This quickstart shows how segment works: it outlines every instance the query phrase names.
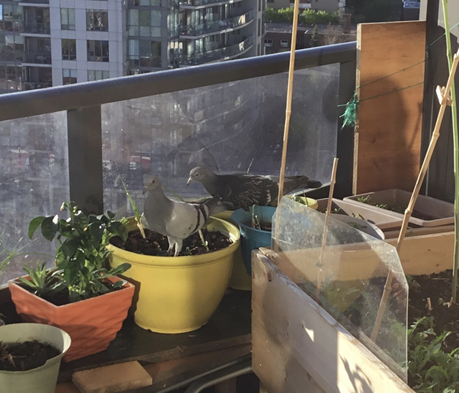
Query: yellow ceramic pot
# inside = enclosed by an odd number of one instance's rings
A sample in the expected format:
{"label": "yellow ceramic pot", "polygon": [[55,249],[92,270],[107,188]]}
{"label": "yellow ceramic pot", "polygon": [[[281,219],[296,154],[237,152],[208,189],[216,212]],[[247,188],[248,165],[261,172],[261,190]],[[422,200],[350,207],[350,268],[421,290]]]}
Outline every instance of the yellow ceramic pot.
{"label": "yellow ceramic pot", "polygon": [[[155,332],[172,334],[186,332],[195,330],[206,324],[209,319],[218,306],[225,292],[231,275],[233,264],[233,254],[239,247],[239,231],[237,227],[223,220],[211,217],[207,224],[207,229],[221,232],[230,236],[233,242],[230,246],[224,249],[200,255],[171,257],[157,256],[148,256],[126,251],[110,245],[110,263],[113,268],[125,262],[131,263],[131,268],[123,275],[136,286],[134,321],[141,327]],[[133,220],[127,229],[133,229]]]}
{"label": "yellow ceramic pot", "polygon": [[[252,286],[251,275],[248,274],[243,262],[240,244],[238,248],[234,253],[233,256],[234,259],[233,268],[229,283],[229,287],[233,289],[240,290],[251,290]],[[238,228],[238,225],[230,218],[233,212],[232,210],[228,210],[216,214],[211,217],[219,218],[229,222]]]}

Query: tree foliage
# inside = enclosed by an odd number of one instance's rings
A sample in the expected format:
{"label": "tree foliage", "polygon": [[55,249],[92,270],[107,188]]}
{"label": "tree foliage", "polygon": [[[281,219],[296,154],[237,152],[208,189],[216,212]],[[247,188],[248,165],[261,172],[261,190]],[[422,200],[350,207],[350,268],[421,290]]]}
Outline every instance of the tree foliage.
{"label": "tree foliage", "polygon": [[[330,24],[335,25],[340,23],[339,13],[328,13],[324,11],[318,11],[307,9],[300,13],[298,19],[300,24],[309,24],[307,25],[323,24],[327,25]],[[265,15],[267,22],[284,23],[293,23],[293,15],[294,11],[293,7],[276,10],[271,8],[267,8]]]}

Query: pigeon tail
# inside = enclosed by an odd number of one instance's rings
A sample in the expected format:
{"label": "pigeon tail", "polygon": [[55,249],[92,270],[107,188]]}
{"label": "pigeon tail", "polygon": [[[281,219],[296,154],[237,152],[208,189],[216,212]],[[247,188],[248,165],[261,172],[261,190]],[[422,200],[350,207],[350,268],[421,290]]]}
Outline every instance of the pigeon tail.
{"label": "pigeon tail", "polygon": [[309,180],[307,183],[307,188],[318,188],[322,186],[322,183],[320,181],[316,180]]}

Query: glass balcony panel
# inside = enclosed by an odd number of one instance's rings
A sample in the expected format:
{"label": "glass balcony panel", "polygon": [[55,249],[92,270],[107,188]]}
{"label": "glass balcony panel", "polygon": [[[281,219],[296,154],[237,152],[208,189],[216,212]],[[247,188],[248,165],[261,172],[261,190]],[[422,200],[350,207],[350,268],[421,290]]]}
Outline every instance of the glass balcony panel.
{"label": "glass balcony panel", "polygon": [[36,240],[30,241],[27,236],[28,226],[31,219],[37,216],[51,214],[58,212],[62,202],[69,199],[69,191],[66,111],[57,113],[30,117],[0,122],[0,142],[2,170],[0,177],[0,198],[2,202],[0,206],[0,251],[1,261],[8,254],[9,250],[15,249],[21,253],[33,252],[27,256],[22,255],[15,258],[10,264],[4,276],[0,278],[0,284],[19,275],[23,274],[23,265],[34,266],[38,261],[44,261],[52,265],[55,244],[49,242],[36,235]]}
{"label": "glass balcony panel", "polygon": [[[125,194],[120,177],[126,181],[139,209],[143,209],[143,175],[157,174],[165,187],[183,197],[192,198],[207,196],[201,184],[186,186],[189,170],[200,164],[220,173],[279,174],[280,169],[286,98],[287,73],[240,81],[115,103],[102,106],[103,153],[104,167],[104,204],[106,209],[133,213]],[[339,64],[295,71],[294,87],[287,164],[287,174],[303,174],[323,182],[329,181],[333,159],[336,153],[337,112]]]}
{"label": "glass balcony panel", "polygon": [[253,39],[250,37],[242,42],[222,48],[195,54],[185,57],[180,64],[185,65],[197,65],[206,63],[216,61],[227,59],[235,57],[239,54],[243,53],[250,48],[253,44]]}
{"label": "glass balcony panel", "polygon": [[27,53],[24,53],[24,61],[25,63],[44,64],[51,64],[51,54],[49,53],[25,52]]}
{"label": "glass balcony panel", "polygon": [[[219,3],[228,3],[227,1],[219,0],[180,0],[180,6],[183,8],[197,7],[202,6]],[[230,4],[239,1],[243,1],[241,0],[232,0],[234,1],[229,1]]]}
{"label": "glass balcony panel", "polygon": [[28,23],[24,25],[24,32],[26,33],[39,34],[50,34],[50,24],[48,23]]}
{"label": "glass balcony panel", "polygon": [[189,36],[197,36],[214,32],[222,31],[236,28],[244,25],[248,23],[253,20],[253,13],[254,12],[250,11],[244,14],[226,19],[201,24],[181,26],[180,35]]}

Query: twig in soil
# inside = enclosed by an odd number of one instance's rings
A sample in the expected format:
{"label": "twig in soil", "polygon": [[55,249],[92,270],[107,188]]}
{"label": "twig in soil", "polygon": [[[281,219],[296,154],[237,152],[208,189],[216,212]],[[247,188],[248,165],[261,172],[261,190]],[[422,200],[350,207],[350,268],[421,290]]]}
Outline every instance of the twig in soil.
{"label": "twig in soil", "polygon": [[199,235],[202,243],[204,247],[205,247],[208,252],[209,250],[209,249],[207,241],[205,241],[201,228],[198,232]]}
{"label": "twig in soil", "polygon": [[432,311],[433,310],[430,297],[428,297],[427,300],[427,305],[428,311]]}

